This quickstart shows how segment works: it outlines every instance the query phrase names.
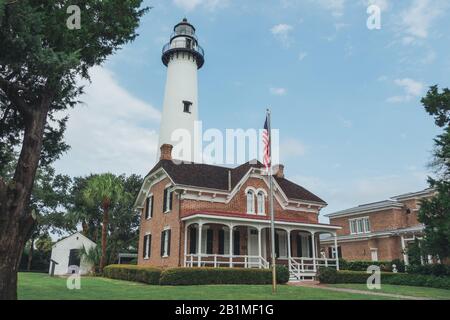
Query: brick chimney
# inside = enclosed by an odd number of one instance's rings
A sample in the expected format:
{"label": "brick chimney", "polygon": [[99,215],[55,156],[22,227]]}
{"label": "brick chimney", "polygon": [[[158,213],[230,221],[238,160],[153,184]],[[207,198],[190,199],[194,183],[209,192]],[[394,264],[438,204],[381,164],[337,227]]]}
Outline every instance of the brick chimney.
{"label": "brick chimney", "polygon": [[172,152],[173,146],[169,144],[162,144],[160,148],[160,160],[172,160]]}
{"label": "brick chimney", "polygon": [[274,168],[275,170],[274,175],[276,176],[274,177],[280,178],[284,178],[284,165],[280,164],[279,164]]}

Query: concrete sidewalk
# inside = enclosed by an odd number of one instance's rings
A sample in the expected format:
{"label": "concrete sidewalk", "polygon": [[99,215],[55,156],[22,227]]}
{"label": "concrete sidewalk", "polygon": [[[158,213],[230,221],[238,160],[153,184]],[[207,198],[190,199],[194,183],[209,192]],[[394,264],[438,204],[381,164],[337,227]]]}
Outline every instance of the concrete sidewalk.
{"label": "concrete sidewalk", "polygon": [[308,287],[338,292],[345,292],[349,293],[369,295],[376,296],[388,297],[396,299],[409,300],[434,300],[427,297],[418,297],[401,295],[386,293],[377,292],[371,291],[359,290],[355,289],[341,288],[330,287],[326,285],[321,284],[317,281],[305,281],[303,282],[289,282],[288,285]]}

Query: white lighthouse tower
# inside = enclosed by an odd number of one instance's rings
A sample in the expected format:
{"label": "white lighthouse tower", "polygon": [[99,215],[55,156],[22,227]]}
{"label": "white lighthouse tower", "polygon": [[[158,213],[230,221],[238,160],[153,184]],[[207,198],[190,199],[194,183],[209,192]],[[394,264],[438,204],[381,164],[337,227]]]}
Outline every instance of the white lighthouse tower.
{"label": "white lighthouse tower", "polygon": [[[159,138],[159,148],[164,144],[169,144],[174,146],[175,157],[181,160],[188,161],[194,161],[195,156],[194,151],[194,124],[198,119],[198,88],[197,73],[204,63],[204,50],[199,46],[194,27],[185,18],[175,26],[169,42],[163,47],[162,54],[162,61],[167,68],[167,76]],[[183,148],[180,153],[180,147],[186,146],[186,143],[190,144],[188,148]]]}

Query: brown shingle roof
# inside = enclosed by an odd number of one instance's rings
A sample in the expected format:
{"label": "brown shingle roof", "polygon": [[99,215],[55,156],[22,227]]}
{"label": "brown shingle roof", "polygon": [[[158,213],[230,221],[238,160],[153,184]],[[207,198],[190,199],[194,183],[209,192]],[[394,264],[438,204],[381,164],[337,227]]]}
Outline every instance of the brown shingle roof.
{"label": "brown shingle roof", "polygon": [[[150,175],[162,167],[176,184],[227,191],[229,191],[229,171],[231,174],[231,187],[234,188],[237,184],[251,168],[263,168],[263,164],[258,161],[251,161],[243,164],[235,168],[230,168],[206,164],[190,163],[181,163],[177,164],[170,160],[160,160],[149,173]],[[279,178],[275,177],[276,181],[289,199],[293,199],[307,201],[316,202],[326,204],[323,200],[304,188],[284,178]]]}

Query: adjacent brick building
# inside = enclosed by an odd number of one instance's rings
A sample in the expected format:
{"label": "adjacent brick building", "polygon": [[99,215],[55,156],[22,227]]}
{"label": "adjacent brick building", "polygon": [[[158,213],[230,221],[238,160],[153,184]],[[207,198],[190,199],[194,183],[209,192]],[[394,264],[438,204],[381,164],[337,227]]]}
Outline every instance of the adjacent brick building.
{"label": "adjacent brick building", "polygon": [[[145,178],[144,182],[136,201],[135,208],[141,211],[138,264],[161,267],[196,266],[216,266],[267,268],[271,259],[270,252],[269,178],[265,172],[262,164],[256,161],[233,168],[191,163],[179,163],[172,160],[171,154],[172,146],[166,144],[161,147],[161,159]],[[318,223],[319,212],[327,204],[323,200],[307,190],[284,177],[284,168],[280,165],[273,177],[274,189],[274,211],[276,232],[275,243],[277,262],[286,264],[293,270],[292,277],[299,279],[308,276],[313,276],[319,264],[336,265],[336,260],[326,259],[320,255],[320,234],[335,234],[340,227]]]}
{"label": "adjacent brick building", "polygon": [[[367,204],[334,213],[328,214],[331,224],[341,226],[341,229],[337,231],[338,236],[337,240],[339,245],[338,252],[341,257],[347,260],[367,260],[372,261],[401,259],[408,265],[408,256],[407,252],[408,244],[422,236],[424,226],[418,222],[418,212],[421,200],[433,196],[435,192],[431,188],[421,191],[397,196],[385,201]],[[322,239],[322,249],[331,257],[335,257],[334,238]]]}

